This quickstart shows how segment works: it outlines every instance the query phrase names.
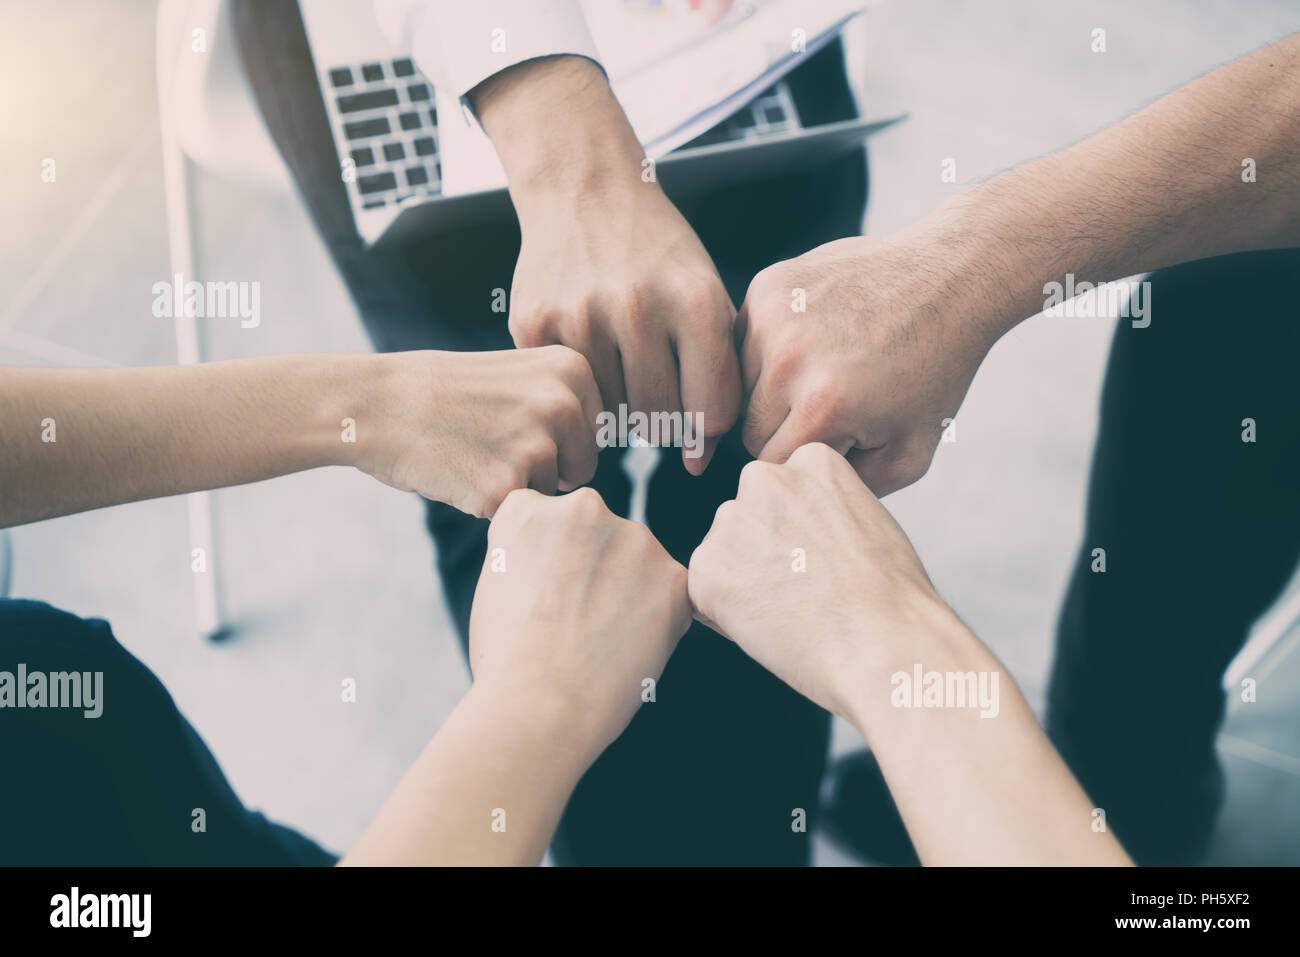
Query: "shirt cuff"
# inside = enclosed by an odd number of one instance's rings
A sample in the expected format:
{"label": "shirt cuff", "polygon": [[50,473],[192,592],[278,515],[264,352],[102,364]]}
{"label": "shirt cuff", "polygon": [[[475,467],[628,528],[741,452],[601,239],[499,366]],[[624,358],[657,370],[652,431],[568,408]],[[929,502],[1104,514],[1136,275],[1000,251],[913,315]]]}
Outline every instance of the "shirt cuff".
{"label": "shirt cuff", "polygon": [[411,47],[414,60],[436,85],[461,98],[489,77],[520,63],[541,57],[560,55],[581,55],[600,65],[597,50],[577,0],[513,0],[502,2],[431,0],[412,20]]}

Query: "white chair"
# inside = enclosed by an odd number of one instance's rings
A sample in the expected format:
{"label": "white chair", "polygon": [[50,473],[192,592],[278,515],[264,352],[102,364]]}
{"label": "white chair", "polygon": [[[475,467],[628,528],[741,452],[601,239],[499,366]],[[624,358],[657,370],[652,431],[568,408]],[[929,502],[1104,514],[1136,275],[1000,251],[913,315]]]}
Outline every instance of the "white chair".
{"label": "white chair", "polygon": [[[290,176],[262,121],[240,59],[228,0],[160,0],[157,13],[156,60],[170,264],[172,274],[180,274],[185,282],[201,279],[202,264],[197,256],[192,186],[194,174],[198,169],[223,179],[277,191],[291,190]],[[191,549],[203,549],[207,571],[194,573],[197,630],[203,637],[215,638],[226,632],[220,574],[221,556],[214,518],[214,495],[206,491],[187,495]],[[205,360],[205,330],[194,317],[176,317],[177,362],[191,365]]]}

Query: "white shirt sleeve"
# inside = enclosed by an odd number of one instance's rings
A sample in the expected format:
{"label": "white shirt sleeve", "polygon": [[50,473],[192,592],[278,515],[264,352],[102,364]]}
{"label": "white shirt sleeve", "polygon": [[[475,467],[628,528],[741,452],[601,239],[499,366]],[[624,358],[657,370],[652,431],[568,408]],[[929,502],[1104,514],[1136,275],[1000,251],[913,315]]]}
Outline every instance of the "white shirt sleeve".
{"label": "white shirt sleeve", "polygon": [[512,66],[534,58],[555,55],[580,55],[599,63],[596,47],[582,12],[580,0],[375,0],[376,17],[389,40],[401,48],[408,48],[420,69],[445,91],[461,98],[485,79]]}

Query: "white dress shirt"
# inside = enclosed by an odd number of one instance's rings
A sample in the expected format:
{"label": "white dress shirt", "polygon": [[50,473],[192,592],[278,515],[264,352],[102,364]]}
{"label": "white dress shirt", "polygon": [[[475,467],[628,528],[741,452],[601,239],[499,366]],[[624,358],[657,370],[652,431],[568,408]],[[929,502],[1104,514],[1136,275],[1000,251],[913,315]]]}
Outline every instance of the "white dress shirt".
{"label": "white dress shirt", "polygon": [[376,15],[385,33],[403,48],[409,48],[416,63],[436,85],[461,98],[485,79],[514,65],[535,58],[554,55],[580,55],[599,63],[599,58],[579,0],[375,0]]}

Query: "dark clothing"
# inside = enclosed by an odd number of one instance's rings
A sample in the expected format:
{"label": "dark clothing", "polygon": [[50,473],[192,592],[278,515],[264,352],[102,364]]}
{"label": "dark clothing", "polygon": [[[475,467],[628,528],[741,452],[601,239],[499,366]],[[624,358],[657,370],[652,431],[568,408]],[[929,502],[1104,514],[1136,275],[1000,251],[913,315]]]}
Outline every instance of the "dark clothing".
{"label": "dark clothing", "polygon": [[[553,846],[559,864],[808,863],[808,835],[791,830],[792,812],[800,807],[813,817],[828,745],[829,717],[708,629],[697,625],[686,635],[662,677],[655,702],[644,706],[623,736],[593,767],[575,792]],[[512,349],[504,316],[491,312],[492,289],[509,289],[519,248],[518,225],[481,225],[396,248],[364,249],[355,231],[296,3],[291,0],[236,0],[234,14],[242,54],[264,117],[378,351]],[[803,172],[725,188],[681,207],[721,273],[733,301],[739,304],[755,272],[825,242],[859,233],[866,196],[866,159],[860,149]],[[684,563],[710,526],[717,506],[735,493],[739,469],[749,458],[734,431],[721,445],[704,477],[692,479],[671,450],[665,452],[650,487],[647,523],[671,554]],[[431,502],[427,522],[436,543],[438,569],[462,643],[467,641],[469,611],[486,548],[486,522]],[[806,125],[847,118],[855,112],[838,42],[809,58],[788,78],[796,105]],[[626,514],[630,489],[620,465],[621,449],[604,450],[593,485],[616,514]]]}
{"label": "dark clothing", "polygon": [[0,671],[14,677],[0,681],[13,689],[21,665],[28,676],[63,672],[102,673],[99,717],[88,717],[84,707],[51,707],[48,692],[39,700],[48,706],[18,708],[0,688],[0,751],[5,767],[5,786],[0,788],[0,865],[332,865],[336,858],[308,839],[245,808],[228,783],[215,759],[155,676],[117,642],[106,621],[80,618],[34,601],[0,600]]}
{"label": "dark clothing", "polygon": [[[1140,329],[1121,319],[1106,373],[1099,433],[1091,472],[1085,531],[1059,624],[1057,652],[1048,695],[1048,730],[1110,827],[1140,864],[1193,863],[1203,850],[1221,802],[1223,785],[1213,743],[1225,712],[1224,670],[1244,644],[1250,625],[1280,593],[1300,559],[1300,408],[1294,364],[1300,352],[1300,249],[1227,256],[1166,269],[1151,276],[1151,325]],[[1256,422],[1256,442],[1242,441],[1246,418]],[[1105,572],[1092,571],[1097,548],[1105,549]]]}

